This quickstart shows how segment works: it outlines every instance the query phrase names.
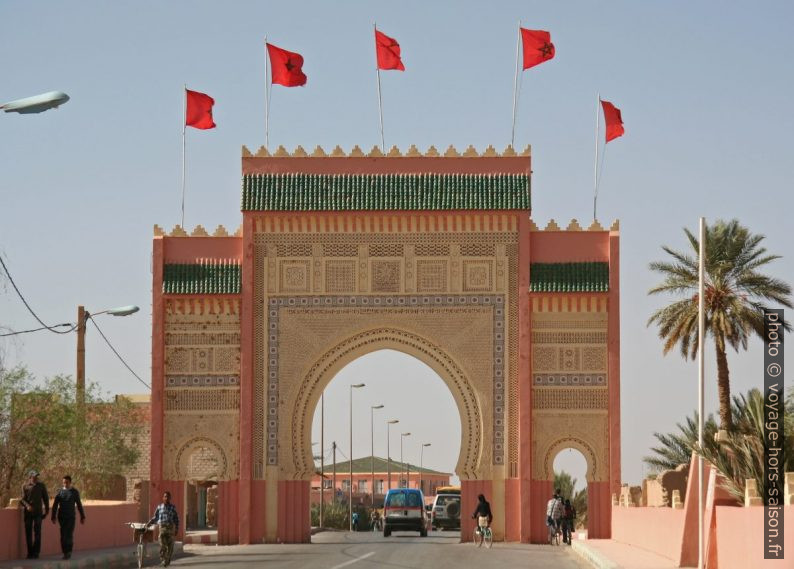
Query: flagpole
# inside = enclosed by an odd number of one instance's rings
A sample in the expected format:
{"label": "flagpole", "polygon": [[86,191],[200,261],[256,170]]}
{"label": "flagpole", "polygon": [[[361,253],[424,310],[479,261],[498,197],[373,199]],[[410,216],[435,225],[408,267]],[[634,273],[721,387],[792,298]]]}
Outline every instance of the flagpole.
{"label": "flagpole", "polygon": [[594,180],[593,214],[593,220],[596,221],[596,208],[598,185],[598,153],[599,141],[598,137],[599,133],[599,115],[600,97],[600,93],[597,94],[596,115],[595,142]]}
{"label": "flagpole", "polygon": [[265,79],[266,83],[265,104],[265,149],[269,149],[269,82],[268,78],[269,64],[269,51],[267,47],[267,35],[264,39],[265,43],[265,58],[266,68]]}
{"label": "flagpole", "polygon": [[186,83],[183,86],[183,110],[182,133],[182,171],[181,182],[182,190],[181,213],[181,226],[184,230],[185,200],[185,195],[186,163],[186,154],[185,150],[186,146],[186,113],[187,111],[186,106],[187,92]]}
{"label": "flagpole", "polygon": [[702,450],[703,444],[704,416],[704,353],[705,327],[705,282],[706,226],[704,217],[699,217],[699,256],[698,263],[699,267],[698,290],[698,455],[697,459],[698,475],[698,569],[704,569],[704,506],[703,479],[704,475]]}
{"label": "flagpole", "polygon": [[512,121],[511,143],[511,147],[515,147],[514,141],[515,135],[516,112],[517,106],[517,97],[519,70],[519,54],[521,35],[521,22],[519,19],[518,24],[518,32],[516,48],[516,60],[514,82],[513,104]]}
{"label": "flagpole", "polygon": [[[377,86],[379,117],[381,144],[381,151],[385,153],[384,130],[383,125],[382,103],[380,69],[377,60],[377,44],[376,45],[375,53],[376,55],[376,64]],[[376,23],[373,21],[373,27],[375,34],[375,41],[377,42],[377,30]]]}

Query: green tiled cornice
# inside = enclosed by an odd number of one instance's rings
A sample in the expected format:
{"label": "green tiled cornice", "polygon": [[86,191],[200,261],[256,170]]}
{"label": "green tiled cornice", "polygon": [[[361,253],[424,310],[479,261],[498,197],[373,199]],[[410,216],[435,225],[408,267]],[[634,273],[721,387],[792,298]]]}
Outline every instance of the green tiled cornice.
{"label": "green tiled cornice", "polygon": [[609,288],[609,267],[607,262],[573,262],[569,263],[530,263],[530,291],[535,292],[607,292]]}
{"label": "green tiled cornice", "polygon": [[252,174],[243,176],[242,211],[343,211],[388,210],[530,210],[530,177],[525,174],[354,174],[291,174]]}
{"label": "green tiled cornice", "polygon": [[163,282],[163,293],[168,294],[239,294],[241,290],[241,266],[235,261],[209,261],[193,264],[168,264],[164,265]]}

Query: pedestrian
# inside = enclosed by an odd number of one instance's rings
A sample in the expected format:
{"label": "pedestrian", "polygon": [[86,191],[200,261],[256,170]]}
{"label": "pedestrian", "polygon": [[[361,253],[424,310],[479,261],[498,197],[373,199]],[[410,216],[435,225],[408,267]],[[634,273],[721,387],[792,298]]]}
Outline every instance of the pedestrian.
{"label": "pedestrian", "polygon": [[352,517],[352,527],[355,532],[359,531],[359,513],[357,512],[353,512]]}
{"label": "pedestrian", "polygon": [[173,551],[174,539],[178,532],[179,522],[179,518],[176,508],[171,502],[171,492],[165,491],[162,498],[162,503],[158,505],[152,518],[147,522],[147,526],[156,523],[159,527],[160,558],[162,566],[167,567],[170,563]]}
{"label": "pedestrian", "polygon": [[46,487],[43,483],[38,480],[39,473],[35,470],[31,470],[28,474],[29,478],[27,483],[22,487],[22,496],[20,500],[20,507],[24,508],[24,522],[27,550],[27,559],[38,559],[41,548],[41,529],[42,519],[48,515],[49,509],[49,498]]}
{"label": "pedestrian", "polygon": [[72,479],[70,475],[65,475],[62,480],[63,486],[55,495],[52,509],[51,520],[54,525],[57,518],[60,528],[60,536],[63,559],[70,559],[73,547],[73,536],[76,523],[75,507],[79,512],[81,525],[85,523],[85,514],[78,490],[72,486]]}

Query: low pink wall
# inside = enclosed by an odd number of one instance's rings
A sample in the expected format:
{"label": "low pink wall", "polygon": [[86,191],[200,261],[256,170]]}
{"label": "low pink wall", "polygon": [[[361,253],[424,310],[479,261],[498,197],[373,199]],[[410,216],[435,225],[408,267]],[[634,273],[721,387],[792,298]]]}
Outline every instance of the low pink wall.
{"label": "low pink wall", "polygon": [[677,565],[679,562],[685,517],[685,511],[681,509],[636,507],[612,507],[612,540],[643,548],[669,559]]}
{"label": "low pink wall", "polygon": [[[764,507],[744,507],[716,506],[717,530],[717,559],[719,569],[735,569],[760,568],[781,569],[794,566],[794,530],[790,528],[784,532],[785,560],[764,560],[764,536],[763,531]],[[788,526],[794,519],[794,506],[785,506],[783,514]]]}
{"label": "low pink wall", "polygon": [[[74,551],[116,547],[131,544],[133,537],[132,530],[123,524],[130,521],[137,521],[138,505],[130,502],[86,502],[84,506],[86,517],[85,525],[77,523],[74,536]],[[3,537],[0,541],[0,561],[24,558],[27,553],[25,543],[23,518],[21,510],[13,508],[0,509],[0,533]],[[61,553],[59,525],[51,523],[48,518],[42,522],[42,544],[41,557],[55,555]]]}

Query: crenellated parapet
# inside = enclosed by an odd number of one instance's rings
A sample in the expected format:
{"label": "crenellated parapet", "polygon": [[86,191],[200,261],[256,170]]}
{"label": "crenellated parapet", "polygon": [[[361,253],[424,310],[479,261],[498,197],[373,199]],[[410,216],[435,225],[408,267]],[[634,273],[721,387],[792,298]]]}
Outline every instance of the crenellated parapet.
{"label": "crenellated parapet", "polygon": [[420,151],[416,145],[412,145],[404,152],[394,145],[386,154],[377,145],[367,152],[363,150],[356,144],[348,153],[338,145],[328,152],[318,145],[310,154],[300,145],[290,152],[283,146],[278,146],[272,153],[263,145],[253,154],[246,146],[242,146],[242,158],[256,157],[261,158],[329,158],[343,157],[358,158],[368,157],[373,158],[417,158],[421,157],[468,158],[477,158],[514,157],[518,156],[527,157],[531,156],[531,148],[528,144],[523,151],[519,153],[509,144],[501,153],[492,145],[487,146],[481,153],[473,145],[469,145],[464,151],[458,151],[452,144],[442,153],[432,145],[424,152]]}
{"label": "crenellated parapet", "polygon": [[207,231],[202,225],[198,225],[189,233],[178,224],[169,232],[156,223],[153,227],[153,233],[154,237],[238,237],[242,237],[242,225],[231,236],[224,226],[218,225],[211,235]]}
{"label": "crenellated parapet", "polygon": [[565,228],[561,228],[554,219],[550,219],[545,227],[541,228],[531,219],[529,224],[531,232],[537,232],[541,231],[552,232],[581,232],[583,231],[598,232],[608,231],[613,232],[619,232],[619,221],[615,220],[607,230],[595,219],[585,230],[574,217]]}

